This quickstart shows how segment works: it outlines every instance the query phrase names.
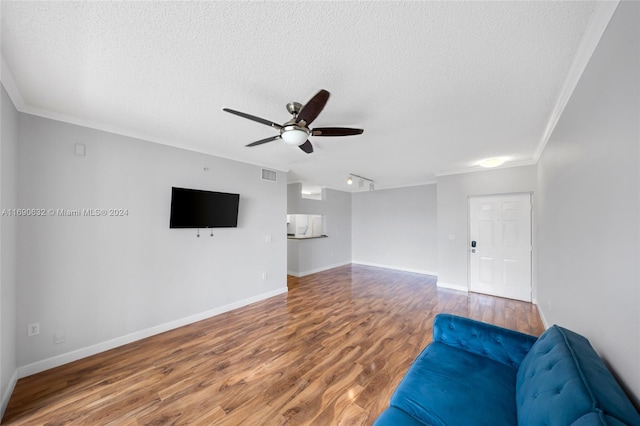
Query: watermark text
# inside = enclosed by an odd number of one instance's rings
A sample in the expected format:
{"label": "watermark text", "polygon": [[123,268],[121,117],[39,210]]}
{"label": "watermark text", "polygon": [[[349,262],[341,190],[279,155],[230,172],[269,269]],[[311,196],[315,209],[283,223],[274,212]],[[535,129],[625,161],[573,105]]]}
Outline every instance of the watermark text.
{"label": "watermark text", "polygon": [[83,208],[79,209],[47,208],[14,208],[12,209],[2,209],[1,216],[6,217],[123,217],[129,215],[129,210],[120,208],[116,209],[110,208]]}

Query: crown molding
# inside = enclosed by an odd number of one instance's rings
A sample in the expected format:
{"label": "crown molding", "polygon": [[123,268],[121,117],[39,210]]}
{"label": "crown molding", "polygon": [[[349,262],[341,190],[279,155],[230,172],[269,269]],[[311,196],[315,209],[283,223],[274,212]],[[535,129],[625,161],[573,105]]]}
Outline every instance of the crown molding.
{"label": "crown molding", "polygon": [[605,31],[615,11],[619,4],[620,0],[598,1],[595,10],[587,27],[583,35],[566,77],[553,111],[551,115],[541,139],[532,157],[536,163],[542,154],[563,112],[591,58]]}
{"label": "crown molding", "polygon": [[291,170],[274,164],[254,162],[249,161],[232,156],[219,154],[213,151],[201,149],[184,143],[178,144],[170,140],[157,137],[140,132],[133,131],[102,123],[79,118],[28,106],[21,109],[15,106],[20,112],[82,127],[146,141],[189,151],[212,156],[264,168],[266,168],[285,173],[287,173]]}
{"label": "crown molding", "polygon": [[24,99],[21,94],[19,90],[12,72],[5,58],[3,53],[0,53],[0,79],[15,107],[18,111],[22,111],[24,109],[25,105]]}
{"label": "crown molding", "polygon": [[[420,182],[402,185],[382,186],[383,185],[378,186],[376,185],[375,191],[380,191],[384,190],[397,189],[407,188],[421,186],[432,185],[437,184],[437,180],[431,180],[429,181]],[[367,189],[366,191],[352,191],[355,192],[371,192]]]}
{"label": "crown molding", "polygon": [[523,160],[517,161],[507,162],[500,166],[491,168],[476,166],[465,168],[450,170],[443,171],[435,173],[435,176],[438,177],[461,174],[504,169],[509,168],[525,166],[534,165],[538,162],[532,158],[527,160]]}

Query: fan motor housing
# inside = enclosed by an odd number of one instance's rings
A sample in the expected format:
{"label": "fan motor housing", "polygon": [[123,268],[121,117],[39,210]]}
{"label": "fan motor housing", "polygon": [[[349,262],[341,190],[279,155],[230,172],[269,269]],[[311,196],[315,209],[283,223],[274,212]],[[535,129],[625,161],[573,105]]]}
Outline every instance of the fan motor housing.
{"label": "fan motor housing", "polygon": [[303,106],[303,105],[297,102],[291,102],[286,105],[287,110],[290,114],[294,115],[294,117],[298,115],[301,110]]}

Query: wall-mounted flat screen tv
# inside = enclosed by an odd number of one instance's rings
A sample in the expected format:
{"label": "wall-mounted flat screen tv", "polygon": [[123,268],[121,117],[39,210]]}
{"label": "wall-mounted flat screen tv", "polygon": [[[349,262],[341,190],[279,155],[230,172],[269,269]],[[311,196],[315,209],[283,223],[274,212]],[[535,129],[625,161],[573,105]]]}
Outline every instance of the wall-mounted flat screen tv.
{"label": "wall-mounted flat screen tv", "polygon": [[172,187],[172,192],[170,222],[170,228],[214,228],[237,227],[239,200],[239,194],[228,193],[191,189]]}

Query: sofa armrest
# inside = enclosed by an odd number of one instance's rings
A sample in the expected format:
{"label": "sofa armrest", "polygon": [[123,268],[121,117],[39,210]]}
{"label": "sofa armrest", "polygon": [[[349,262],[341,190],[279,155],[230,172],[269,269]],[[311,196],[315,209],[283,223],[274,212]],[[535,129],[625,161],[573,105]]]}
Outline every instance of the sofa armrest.
{"label": "sofa armrest", "polygon": [[511,367],[518,368],[522,360],[536,341],[537,337],[493,325],[449,314],[439,314],[434,318],[433,335],[433,341],[443,343],[494,360]]}

